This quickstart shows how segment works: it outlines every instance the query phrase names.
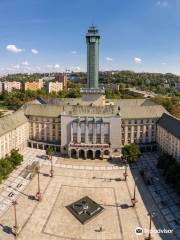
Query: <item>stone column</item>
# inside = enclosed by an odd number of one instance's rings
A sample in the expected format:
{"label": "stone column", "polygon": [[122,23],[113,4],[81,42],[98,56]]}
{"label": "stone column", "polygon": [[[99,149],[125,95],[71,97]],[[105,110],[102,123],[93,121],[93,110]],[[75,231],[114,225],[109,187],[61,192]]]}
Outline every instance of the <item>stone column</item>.
{"label": "stone column", "polygon": [[101,157],[102,161],[104,157],[104,153],[103,155],[104,152],[102,148],[101,153]]}
{"label": "stone column", "polygon": [[84,158],[87,159],[87,150],[84,150]]}
{"label": "stone column", "polygon": [[93,149],[93,159],[95,159],[95,151]]}
{"label": "stone column", "polygon": [[79,150],[77,148],[76,153],[76,157],[78,160],[79,156]]}

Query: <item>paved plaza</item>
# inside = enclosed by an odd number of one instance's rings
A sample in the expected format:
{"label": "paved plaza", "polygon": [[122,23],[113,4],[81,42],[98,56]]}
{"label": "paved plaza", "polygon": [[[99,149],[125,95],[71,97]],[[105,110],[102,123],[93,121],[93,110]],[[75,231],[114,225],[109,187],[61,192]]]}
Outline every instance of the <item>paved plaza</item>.
{"label": "paved plaza", "polygon": [[[152,210],[156,213],[153,219],[152,229],[170,229],[168,218],[163,213],[163,211],[157,203],[156,198],[153,194],[155,185],[148,187],[144,184],[139,174],[139,165],[134,166],[133,169],[128,168],[128,176],[127,181],[124,181],[123,172],[124,174],[124,167],[109,163],[106,161],[95,160],[77,161],[57,157],[53,157],[53,164],[55,173],[53,178],[49,178],[50,164],[49,160],[42,158],[45,154],[44,150],[27,149],[23,153],[25,160],[22,166],[12,173],[12,174],[1,187],[0,197],[2,197],[0,201],[1,218],[0,219],[0,239],[7,240],[15,239],[12,233],[12,228],[14,224],[14,215],[13,208],[11,204],[12,199],[17,199],[18,203],[17,208],[17,219],[20,229],[19,240],[47,240],[59,240],[68,239],[77,240],[81,239],[86,240],[141,240],[148,236],[148,231],[139,236],[135,234],[135,230],[138,226],[144,229],[149,229],[149,221],[148,210]],[[86,196],[88,196],[103,207],[104,211],[85,224],[81,224],[68,210],[66,206]],[[18,176],[25,166],[38,160],[41,166],[40,175],[40,185],[43,198],[40,203],[32,198],[37,192],[37,175],[30,181]],[[153,239],[158,240],[172,240],[179,239],[173,234],[166,234],[160,235],[153,233]],[[131,199],[133,197],[134,181],[134,177],[136,177],[137,186],[136,197],[138,201],[133,209]],[[146,161],[155,161],[156,156],[148,154],[141,159],[140,165],[146,165]],[[162,179],[158,182],[161,184]],[[153,169],[153,165],[149,165]]]}

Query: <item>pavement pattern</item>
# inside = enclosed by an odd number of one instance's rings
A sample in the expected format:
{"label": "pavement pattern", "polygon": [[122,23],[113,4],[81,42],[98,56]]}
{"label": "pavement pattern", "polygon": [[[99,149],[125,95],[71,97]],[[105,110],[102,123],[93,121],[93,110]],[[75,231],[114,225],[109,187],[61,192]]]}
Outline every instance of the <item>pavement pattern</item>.
{"label": "pavement pattern", "polygon": [[162,214],[168,223],[169,227],[173,230],[179,240],[180,238],[180,199],[177,195],[172,187],[172,186],[166,184],[164,180],[164,177],[160,174],[158,169],[156,167],[158,155],[156,154],[146,154],[141,157],[136,166],[139,170],[143,168],[150,173],[150,179],[151,184],[147,186],[148,189],[153,198],[156,205],[160,210]]}
{"label": "pavement pattern", "polygon": [[[39,150],[27,148],[23,152],[24,158],[24,162],[18,169],[14,171],[1,187],[0,196],[4,196],[0,202],[0,206],[6,204],[6,208],[2,208],[0,220],[0,239],[7,240],[15,239],[12,233],[14,222],[14,215],[13,208],[11,203],[12,199],[17,199],[17,219],[20,229],[19,240],[42,240],[59,240],[68,239],[77,240],[81,239],[86,240],[141,240],[148,236],[149,220],[148,211],[155,211],[156,215],[153,219],[152,229],[171,229],[167,221],[152,195],[151,191],[143,182],[139,174],[139,166],[137,165],[132,169],[128,167],[128,174],[127,181],[124,181],[124,167],[113,165],[107,162],[100,161],[94,162],[90,160],[74,163],[74,160],[62,159],[57,156],[53,157],[54,177],[49,177],[50,161],[44,158],[45,154],[44,150]],[[100,214],[87,223],[83,225],[66,209],[66,206],[86,195],[101,205],[105,210]],[[40,175],[40,181],[41,191],[43,198],[40,203],[32,198],[37,192],[37,175],[30,181],[18,177],[24,166],[38,160],[41,166]],[[174,240],[179,239],[173,234],[162,234],[152,233],[153,239],[158,240]],[[133,196],[135,180],[137,185],[136,194],[137,203],[133,208],[131,200]],[[148,230],[143,234],[138,236],[135,232],[136,227],[140,227]],[[144,155],[141,161],[145,164],[150,159],[150,155]],[[15,194],[12,197],[7,195],[11,192]]]}

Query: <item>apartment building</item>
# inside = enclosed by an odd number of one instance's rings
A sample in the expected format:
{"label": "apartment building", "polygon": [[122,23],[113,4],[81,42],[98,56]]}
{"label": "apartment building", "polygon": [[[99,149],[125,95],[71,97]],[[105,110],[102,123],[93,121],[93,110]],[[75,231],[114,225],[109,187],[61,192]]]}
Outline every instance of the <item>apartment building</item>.
{"label": "apartment building", "polygon": [[3,84],[3,90],[9,93],[12,92],[13,89],[17,89],[20,90],[21,88],[21,82],[15,81],[5,81]]}
{"label": "apartment building", "polygon": [[67,89],[67,82],[68,82],[67,78],[67,74],[63,73],[63,74],[56,75],[55,77],[55,81],[57,81],[63,84],[63,89]]}
{"label": "apartment building", "polygon": [[56,82],[51,81],[53,82],[47,82],[45,86],[46,89],[48,93],[56,92],[56,93],[63,90],[63,83],[62,82],[54,81]]}
{"label": "apartment building", "polygon": [[41,81],[34,81],[32,82],[25,82],[23,85],[24,90],[27,91],[27,90],[36,91],[42,88],[43,86],[43,82]]}

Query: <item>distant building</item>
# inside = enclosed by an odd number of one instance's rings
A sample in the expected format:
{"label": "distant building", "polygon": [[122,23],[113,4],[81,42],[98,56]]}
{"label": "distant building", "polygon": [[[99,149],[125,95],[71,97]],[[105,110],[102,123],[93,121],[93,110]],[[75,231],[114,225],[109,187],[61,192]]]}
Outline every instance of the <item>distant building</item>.
{"label": "distant building", "polygon": [[150,85],[151,81],[152,80],[146,79],[145,82],[146,85]]}
{"label": "distant building", "polygon": [[172,116],[165,113],[164,113],[157,123],[157,143],[159,144],[160,148],[163,152],[166,152],[176,158],[176,160],[180,162],[180,120],[179,120]]}
{"label": "distant building", "polygon": [[46,89],[48,93],[57,92],[64,90],[63,89],[63,83],[61,82],[55,81],[57,82],[47,82],[45,86]]}
{"label": "distant building", "polygon": [[180,90],[180,81],[179,83],[175,83],[175,86],[177,90]]}
{"label": "distant building", "polygon": [[109,88],[113,90],[113,92],[118,93],[119,91],[119,84],[115,84],[111,83],[109,84],[103,84],[102,87],[106,88],[104,89],[109,89]]}
{"label": "distant building", "polygon": [[21,82],[15,81],[5,81],[3,85],[3,90],[9,93],[10,91],[11,93],[13,89],[17,89],[20,90],[21,88]]}
{"label": "distant building", "polygon": [[39,80],[40,81],[26,82],[24,84],[24,90],[27,91],[27,90],[36,91],[42,88],[43,86],[43,82]]}
{"label": "distant building", "polygon": [[55,81],[57,81],[61,83],[63,83],[63,89],[67,89],[67,80],[68,82],[67,78],[67,74],[63,73],[63,74],[56,75],[55,77]]}
{"label": "distant building", "polygon": [[170,86],[170,84],[168,83],[162,83],[161,85],[165,88],[169,88]]}
{"label": "distant building", "polygon": [[0,81],[0,93],[3,92],[3,87],[4,83]]}

